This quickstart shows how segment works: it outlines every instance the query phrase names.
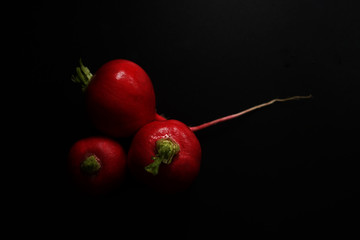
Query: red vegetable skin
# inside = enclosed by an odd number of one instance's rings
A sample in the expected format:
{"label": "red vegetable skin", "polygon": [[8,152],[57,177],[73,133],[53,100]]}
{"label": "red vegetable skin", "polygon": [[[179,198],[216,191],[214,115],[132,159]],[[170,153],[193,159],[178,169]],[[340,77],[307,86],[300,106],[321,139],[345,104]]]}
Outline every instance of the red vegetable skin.
{"label": "red vegetable skin", "polygon": [[81,191],[95,195],[108,193],[119,186],[120,186],[124,179],[126,166],[126,155],[122,146],[113,140],[105,137],[88,137],[80,140],[73,144],[69,153],[69,170],[74,182]]}
{"label": "red vegetable skin", "polygon": [[129,168],[135,177],[146,184],[162,192],[172,193],[182,191],[189,187],[200,171],[201,153],[201,147],[197,138],[193,132],[207,128],[221,122],[236,118],[254,110],[270,105],[276,102],[281,102],[309,98],[312,96],[297,96],[281,99],[274,99],[266,103],[260,104],[246,110],[205,123],[198,126],[190,127],[176,120],[163,120],[151,122],[140,129],[136,134],[131,144],[128,155],[128,164]]}
{"label": "red vegetable skin", "polygon": [[85,95],[87,108],[90,118],[97,129],[110,136],[115,137],[128,137],[134,134],[142,126],[160,117],[156,114],[155,103],[155,96],[152,83],[146,72],[138,65],[131,61],[122,59],[118,59],[107,62],[98,69],[94,75],[80,62],[80,67],[77,68],[77,76],[73,76],[73,81],[82,84]]}
{"label": "red vegetable skin", "polygon": [[141,128],[136,134],[133,139],[128,154],[128,166],[133,175],[142,182],[161,192],[172,193],[183,191],[188,188],[198,175],[200,169],[201,155],[201,149],[200,144],[196,136],[186,125],[176,120],[167,120],[163,121],[156,121],[149,123]]}

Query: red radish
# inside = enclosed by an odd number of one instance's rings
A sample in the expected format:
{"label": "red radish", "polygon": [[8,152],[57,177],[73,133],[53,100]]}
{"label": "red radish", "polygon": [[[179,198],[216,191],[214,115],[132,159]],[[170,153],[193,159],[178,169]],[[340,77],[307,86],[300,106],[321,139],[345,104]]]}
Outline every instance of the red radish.
{"label": "red radish", "polygon": [[199,141],[193,132],[184,124],[175,120],[166,120],[164,121],[155,121],[147,124],[140,129],[134,137],[128,153],[128,166],[133,175],[157,190],[167,192],[177,192],[185,189],[191,184],[198,174],[200,169],[201,155],[201,149]]}
{"label": "red radish", "polygon": [[190,186],[200,171],[201,153],[201,147],[197,138],[193,132],[206,128],[215,124],[235,118],[254,110],[267,106],[276,102],[286,101],[312,97],[310,96],[296,96],[284,99],[275,99],[268,102],[258,105],[236,114],[231,115],[194,127],[189,127],[182,123],[176,120],[169,120],[155,121],[147,124],[140,129],[133,138],[128,154],[128,165],[130,170],[137,179],[162,192],[173,193],[185,190]]}
{"label": "red radish", "polygon": [[95,126],[101,131],[106,134],[113,137],[128,137],[134,134],[143,125],[161,117],[156,114],[155,103],[155,96],[152,83],[146,72],[138,65],[132,61],[121,59],[116,59],[108,62],[102,65],[93,76],[89,69],[80,62],[80,67],[76,68],[77,75],[72,77],[72,81],[82,84],[82,88],[85,93],[87,109],[90,117]]}
{"label": "red radish", "polygon": [[71,147],[69,155],[69,169],[75,183],[80,189],[87,193],[94,194],[102,194],[110,192],[121,184],[125,176],[126,162],[126,155],[122,146],[114,140],[104,137],[88,137],[90,138],[85,138],[78,141]]}

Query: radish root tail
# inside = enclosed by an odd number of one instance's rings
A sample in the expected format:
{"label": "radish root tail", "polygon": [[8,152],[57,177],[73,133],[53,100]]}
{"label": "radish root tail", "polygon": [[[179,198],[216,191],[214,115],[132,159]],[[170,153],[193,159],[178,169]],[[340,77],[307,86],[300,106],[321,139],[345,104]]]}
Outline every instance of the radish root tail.
{"label": "radish root tail", "polygon": [[312,97],[312,95],[307,95],[309,96],[295,96],[287,98],[277,98],[272,100],[255,106],[240,112],[217,119],[200,125],[191,127],[190,128],[191,131],[195,132],[216,124],[222,122],[232,119],[236,118],[250,112],[263,107],[268,106],[276,102],[283,102],[287,101],[304,99],[308,99]]}

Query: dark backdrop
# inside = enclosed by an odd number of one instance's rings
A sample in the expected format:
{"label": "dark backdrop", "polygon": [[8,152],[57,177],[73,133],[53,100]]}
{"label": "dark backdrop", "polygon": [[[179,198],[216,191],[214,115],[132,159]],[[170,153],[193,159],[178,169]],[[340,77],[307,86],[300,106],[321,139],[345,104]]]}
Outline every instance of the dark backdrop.
{"label": "dark backdrop", "polygon": [[[223,0],[161,1],[136,1],[73,1],[69,3],[54,1],[28,4],[25,9],[28,17],[23,19],[23,40],[30,51],[25,60],[31,67],[31,112],[28,117],[33,133],[24,139],[32,144],[36,163],[31,165],[34,169],[17,192],[27,204],[21,216],[31,232],[42,235],[47,228],[54,235],[113,234],[118,239],[129,233],[134,237],[210,237],[274,235],[295,236],[328,236],[358,233],[359,196],[358,139],[359,128],[357,114],[359,107],[357,96],[359,88],[360,23],[355,1],[313,1],[257,0],[227,1]],[[82,138],[99,134],[88,121],[80,88],[69,80],[80,57],[93,72],[106,62],[118,58],[130,59],[143,67],[153,81],[158,112],[169,118],[177,119],[189,125],[195,125],[237,112],[277,97],[313,94],[312,99],[277,104],[196,133],[202,146],[203,155],[200,175],[191,188],[184,193],[170,196],[159,194],[141,185],[129,176],[122,188],[110,196],[94,198],[81,195],[71,185],[65,167],[68,150],[74,142]]]}

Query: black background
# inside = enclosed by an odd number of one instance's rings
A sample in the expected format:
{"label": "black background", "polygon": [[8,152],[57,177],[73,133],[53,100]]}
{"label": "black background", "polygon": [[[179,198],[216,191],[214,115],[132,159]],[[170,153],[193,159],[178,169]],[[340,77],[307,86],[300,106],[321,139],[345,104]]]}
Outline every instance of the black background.
{"label": "black background", "polygon": [[[240,1],[210,0],[212,1],[73,1],[69,4],[58,1],[30,3],[22,21],[22,40],[30,52],[23,61],[30,63],[30,83],[33,88],[29,99],[32,108],[28,118],[32,132],[22,140],[29,143],[37,162],[17,192],[26,203],[20,217],[31,232],[41,236],[46,228],[53,234],[105,235],[110,234],[119,239],[130,233],[133,237],[182,237],[187,238],[236,236],[240,237],[281,235],[289,237],[298,236],[326,236],[358,234],[359,197],[358,138],[359,129],[357,113],[359,108],[357,97],[360,77],[360,30],[359,12],[354,1],[326,1],[244,0]],[[202,146],[203,155],[200,175],[191,188],[184,193],[173,195],[162,195],[144,187],[129,176],[121,189],[108,196],[94,198],[81,195],[71,185],[65,167],[68,150],[74,142],[82,138],[101,134],[88,122],[80,88],[69,80],[80,58],[93,72],[109,60],[122,58],[134,61],[148,73],[154,85],[158,113],[192,126],[243,110],[274,98],[313,94],[313,99],[276,104],[196,133]],[[120,140],[126,148],[129,140]]]}

